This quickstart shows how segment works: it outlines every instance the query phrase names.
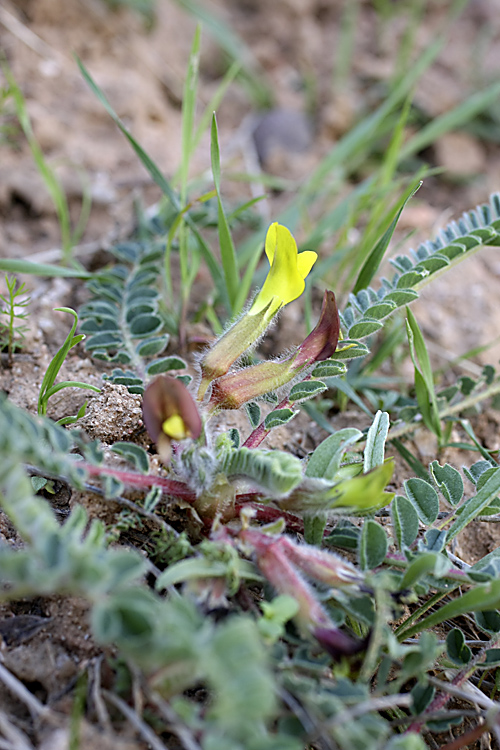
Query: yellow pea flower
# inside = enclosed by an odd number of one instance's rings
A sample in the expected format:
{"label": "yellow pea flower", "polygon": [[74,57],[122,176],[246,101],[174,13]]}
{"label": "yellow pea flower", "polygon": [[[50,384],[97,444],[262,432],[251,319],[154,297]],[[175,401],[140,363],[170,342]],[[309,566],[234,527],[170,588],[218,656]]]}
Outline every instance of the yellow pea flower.
{"label": "yellow pea flower", "polygon": [[295,240],[287,228],[276,222],[270,226],[266,236],[265,245],[265,251],[270,264],[270,270],[263,286],[256,298],[249,312],[250,315],[255,315],[268,306],[266,317],[272,317],[281,306],[285,305],[299,297],[303,293],[305,286],[305,279],[310,272],[317,258],[317,253],[313,251],[305,251],[299,254]]}
{"label": "yellow pea flower", "polygon": [[299,254],[295,240],[287,228],[275,222],[269,227],[265,242],[265,251],[271,267],[265,282],[248,312],[232,325],[201,359],[200,364],[202,376],[198,393],[199,401],[203,398],[211,382],[227,373],[235,361],[250,347],[254,344],[266,330],[280,308],[299,297],[305,289],[305,280],[317,258],[315,251],[305,251]]}

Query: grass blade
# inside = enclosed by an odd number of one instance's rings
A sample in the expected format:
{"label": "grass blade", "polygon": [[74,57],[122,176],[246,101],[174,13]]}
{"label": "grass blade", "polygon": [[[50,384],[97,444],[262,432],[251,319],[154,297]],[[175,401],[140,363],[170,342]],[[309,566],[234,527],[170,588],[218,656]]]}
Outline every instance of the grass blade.
{"label": "grass blade", "polygon": [[[79,58],[77,57],[77,63],[83,77],[90,88],[128,141],[153,180],[161,189],[177,212],[182,211],[180,200],[170,184],[151,158],[133,137],[113,109],[100,88],[93,79]],[[185,219],[196,239],[202,255],[209,270],[217,290],[227,308],[230,308],[223,277],[218,263],[210,248],[201,235],[192,218],[187,213]]]}
{"label": "grass blade", "polygon": [[227,293],[230,302],[232,313],[236,312],[236,304],[238,293],[240,280],[237,268],[235,248],[231,235],[221,198],[220,185],[221,176],[220,165],[220,155],[216,117],[215,112],[212,119],[211,136],[211,159],[215,188],[217,193],[218,207],[218,228],[221,257],[226,285]]}
{"label": "grass blade", "polygon": [[431,365],[425,342],[415,317],[408,306],[407,309],[407,320],[406,324],[411,357],[414,365],[415,373],[415,386],[418,404],[427,427],[433,431],[441,442],[442,435],[441,427],[434,385],[434,379]]}
{"label": "grass blade", "polygon": [[75,278],[88,279],[93,278],[96,274],[83,270],[47,264],[37,263],[20,259],[0,259],[0,271],[27,274],[38,276]]}
{"label": "grass blade", "polygon": [[357,294],[360,290],[368,287],[379,267],[391,240],[398,221],[404,208],[409,200],[418,190],[422,183],[419,181],[416,187],[412,185],[409,190],[400,203],[395,216],[390,225],[379,240],[366,260],[359,274],[352,293]]}

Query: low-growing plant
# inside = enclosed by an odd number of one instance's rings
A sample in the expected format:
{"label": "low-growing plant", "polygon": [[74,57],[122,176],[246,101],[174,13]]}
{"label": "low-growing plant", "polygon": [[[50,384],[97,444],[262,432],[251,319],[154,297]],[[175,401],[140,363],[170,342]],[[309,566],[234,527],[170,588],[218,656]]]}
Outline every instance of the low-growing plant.
{"label": "low-growing plant", "polygon": [[0,299],[3,304],[0,309],[0,348],[6,349],[7,353],[7,360],[10,367],[13,363],[13,356],[16,350],[21,348],[28,327],[26,323],[29,313],[26,309],[29,305],[30,299],[25,283],[19,283],[15,277],[10,277],[6,274],[5,279],[7,290],[7,295],[0,295]]}
{"label": "low-growing plant", "polygon": [[[58,374],[70,350],[80,342],[85,339],[85,335],[81,333],[76,335],[75,333],[78,322],[78,316],[76,312],[70,308],[65,307],[61,308],[55,308],[55,311],[68,313],[72,315],[74,319],[73,324],[62,346],[55,355],[48,366],[41,384],[38,399],[38,415],[47,415],[48,400],[54,395],[63,389],[72,387],[89,390],[96,392],[101,392],[98,387],[78,381],[64,381],[55,383]],[[60,419],[59,424],[70,424],[75,422],[85,414],[87,402],[85,401],[76,416],[67,416]]]}
{"label": "low-growing plant", "polygon": [[[500,652],[498,550],[470,567],[452,553],[453,540],[474,520],[495,520],[499,515],[500,467],[462,419],[466,442],[482,451],[481,460],[463,470],[476,489],[466,496],[462,474],[452,466],[433,460],[423,476],[407,478],[402,489],[392,486],[393,460],[384,456],[388,441],[400,439],[422,422],[433,428],[500,389],[492,368],[479,381],[463,380],[442,395],[435,387],[416,319],[406,311],[417,377],[415,399],[392,427],[389,413],[379,409],[363,431],[351,426],[332,432],[305,460],[285,451],[263,449],[260,444],[276,427],[288,424],[304,404],[345,378],[347,361],[365,356],[369,350],[360,339],[371,337],[393,313],[417,297],[420,284],[484,244],[500,244],[500,200],[494,195],[490,203],[469,213],[415,252],[395,259],[396,275],[373,288],[360,289],[339,314],[333,292],[326,290],[318,322],[303,342],[281,357],[241,365],[242,356],[265,335],[283,308],[302,294],[306,278],[317,259],[314,251],[300,253],[289,230],[275,222],[267,232],[268,277],[243,314],[198,358],[194,380],[175,375],[184,363],[152,359],[167,345],[156,291],[161,281],[157,251],[132,242],[114,249],[119,262],[106,281],[89,281],[93,299],[81,310],[90,352],[102,359],[128,365],[128,373],[111,377],[143,395],[143,420],[167,473],[152,473],[149,451],[137,443],[119,442],[111,450],[133,465],[131,470],[105,464],[103,448],[76,430],[67,430],[43,417],[35,418],[3,398],[0,407],[1,503],[25,541],[24,549],[1,548],[1,596],[8,599],[53,593],[76,593],[90,600],[94,636],[102,643],[112,643],[144,674],[146,693],[161,721],[197,742],[201,748],[303,748],[319,741],[329,748],[425,748],[422,732],[442,731],[456,722],[457,712],[446,707],[450,694],[480,706],[469,711],[476,724],[456,747],[487,731],[497,732],[493,699],[469,698],[467,683],[477,673],[495,670]],[[49,478],[58,478],[83,491],[101,492],[125,508],[107,540],[104,527],[77,508],[61,527],[44,501],[34,496],[22,464]],[[135,551],[109,548],[108,543],[142,524],[157,528],[156,541],[143,548],[154,564]],[[219,432],[211,426],[218,413],[244,409],[250,423],[246,437],[234,428]],[[57,357],[44,393],[50,395],[60,364],[75,341],[76,322]],[[201,682],[213,697],[205,708],[195,706],[185,691]],[[175,507],[192,511],[182,526],[167,519]],[[472,612],[483,638],[470,638],[466,619]],[[430,629],[451,622],[445,642]],[[220,622],[210,614],[224,608],[229,616]],[[249,592],[259,592],[256,605],[248,607]]]}
{"label": "low-growing plant", "polygon": [[[2,260],[0,268],[87,278],[88,300],[74,317],[70,333],[44,375],[36,417],[0,396],[0,503],[25,545],[0,545],[0,600],[68,594],[87,598],[94,639],[119,653],[108,665],[130,704],[108,691],[109,702],[134,722],[144,741],[160,749],[159,735],[172,736],[187,750],[297,750],[320,747],[347,750],[419,750],[435,743],[433,736],[460,724],[462,734],[444,746],[448,750],[465,747],[488,732],[500,738],[497,668],[500,662],[500,549],[471,565],[457,557],[456,537],[473,522],[496,522],[500,517],[500,466],[465,416],[500,389],[500,379],[490,365],[476,379],[464,375],[442,389],[437,383],[418,322],[410,307],[421,287],[486,245],[500,246],[500,195],[462,216],[416,250],[392,259],[393,276],[377,277],[400,214],[423,175],[413,175],[405,188],[395,177],[399,162],[487,105],[498,92],[498,85],[472,98],[403,143],[409,90],[440,48],[439,39],[392,87],[388,99],[341,141],[300,190],[287,215],[269,226],[264,244],[269,270],[256,295],[250,292],[261,251],[260,229],[239,248],[231,237],[231,219],[249,204],[229,213],[223,202],[217,120],[212,118],[211,151],[214,188],[195,200],[188,196],[188,166],[199,134],[194,119],[200,36],[193,43],[183,105],[183,145],[178,194],[119,119],[84,67],[81,72],[171,203],[130,239],[110,249],[117,263],[98,273]],[[75,424],[80,414],[54,423],[46,417],[48,398],[67,386],[97,389],[76,381],[55,382],[64,359],[86,335],[86,350],[105,368],[107,381],[142,396],[143,431],[134,442],[120,440],[110,446],[91,439]],[[326,234],[341,233],[337,251],[366,206],[370,213],[359,247],[347,261],[318,258],[314,249],[300,252],[289,227],[314,204],[331,171],[360,163],[376,137],[384,137],[394,125],[394,135],[380,170],[310,228],[309,247],[318,248]],[[344,303],[339,312],[333,290],[324,290],[321,312],[304,340],[282,355],[262,360],[254,351],[284,308],[304,294],[307,276],[318,284],[337,266]],[[217,312],[224,308],[232,320],[193,362],[166,352],[173,335],[184,345],[190,292],[201,260],[208,266],[215,292],[204,313],[219,328]],[[377,369],[392,344],[378,348],[376,334],[387,331],[395,313],[404,314],[415,380],[411,393],[377,380]],[[460,430],[461,442],[451,445],[478,451],[481,459],[459,470],[437,458],[424,467],[404,439],[421,426],[434,432],[442,448],[450,443],[452,426]],[[262,447],[274,429],[288,425],[302,408],[328,432],[308,456]],[[108,526],[76,506],[62,524],[38,491],[53,492],[57,481],[109,503]],[[354,400],[366,416],[364,427],[334,428],[328,412],[337,393]],[[396,484],[389,446],[400,452],[416,475]],[[174,299],[171,258],[178,251],[181,280],[179,299]],[[208,224],[218,229],[220,260],[201,231]],[[228,427],[224,418],[236,410],[247,416],[247,428]],[[79,691],[72,716],[82,719],[82,699]],[[387,120],[405,99],[402,115]],[[460,709],[449,706],[449,698],[461,699]]]}

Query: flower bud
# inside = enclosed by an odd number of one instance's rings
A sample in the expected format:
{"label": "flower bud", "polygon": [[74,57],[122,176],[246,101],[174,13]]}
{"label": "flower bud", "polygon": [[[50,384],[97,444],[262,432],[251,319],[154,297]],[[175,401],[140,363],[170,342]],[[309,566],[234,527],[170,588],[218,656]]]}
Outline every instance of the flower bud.
{"label": "flower bud", "polygon": [[214,408],[237,409],[245,403],[260,397],[285,385],[295,378],[302,369],[328,358],[334,353],[339,339],[340,323],[334,293],[330,291],[325,291],[322,309],[318,323],[314,329],[293,354],[280,361],[270,361],[239,370],[219,378],[214,382],[210,402]]}
{"label": "flower bud", "polygon": [[143,399],[143,420],[149,435],[156,444],[159,454],[164,462],[169,461],[171,442],[191,438],[197,439],[201,435],[202,422],[196,405],[190,393],[181,381],[171,376],[165,375],[160,375],[151,382],[146,388]]}

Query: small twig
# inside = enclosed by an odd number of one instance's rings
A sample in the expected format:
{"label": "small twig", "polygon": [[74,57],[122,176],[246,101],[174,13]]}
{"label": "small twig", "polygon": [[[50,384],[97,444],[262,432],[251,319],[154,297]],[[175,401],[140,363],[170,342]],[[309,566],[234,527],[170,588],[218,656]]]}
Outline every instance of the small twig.
{"label": "small twig", "polygon": [[[475,718],[482,717],[483,714],[477,710],[452,709],[454,710],[442,711],[437,711],[432,714],[426,715],[426,721],[429,722],[434,721],[439,722],[451,720],[458,718]],[[415,717],[414,715],[410,715],[402,717],[390,721],[390,725],[393,727],[403,726],[414,721]]]}
{"label": "small twig", "polygon": [[[251,449],[257,448],[270,432],[270,429],[267,429],[265,425],[265,417],[261,422],[251,433],[247,438],[242,447],[253,448]],[[288,397],[285,397],[278,405],[274,407],[270,413],[278,410],[287,408],[291,405]],[[311,378],[306,378],[307,380]]]}
{"label": "small twig", "polygon": [[320,739],[325,750],[338,750],[338,746],[331,737],[326,736],[326,728],[319,723],[317,719],[313,718],[309,713],[294,696],[285,689],[280,689],[279,694],[280,698],[294,714],[301,723],[310,740]]}
{"label": "small twig", "polygon": [[[455,404],[451,405],[439,412],[438,416],[441,420],[445,418],[459,413],[464,410],[469,408],[500,392],[500,381],[498,380],[479,393],[470,396]],[[422,422],[414,423],[405,423],[399,427],[395,427],[390,430],[387,437],[388,441],[398,438],[422,426]],[[361,447],[362,443],[357,443],[355,447]]]}
{"label": "small twig", "polygon": [[66,61],[65,56],[58,50],[52,47],[19,20],[15,15],[11,13],[4,7],[0,6],[0,23],[14,36],[44,59],[54,61],[60,67],[62,61]]}
{"label": "small twig", "polygon": [[24,732],[23,732],[10,721],[6,714],[2,711],[0,711],[0,729],[5,736],[8,742],[4,745],[12,750],[34,750],[33,746]]}
{"label": "small twig", "polygon": [[176,712],[169,706],[167,702],[163,700],[159,694],[155,692],[149,693],[148,691],[147,697],[157,708],[162,717],[168,722],[168,729],[177,736],[186,750],[201,750],[201,747],[193,736],[191,730],[183,724]]}
{"label": "small twig", "polygon": [[91,693],[93,702],[95,707],[98,719],[100,723],[106,732],[112,733],[112,724],[104,701],[101,692],[101,665],[103,658],[102,654],[100,656],[93,660],[92,668],[93,676]]}
{"label": "small twig", "polygon": [[56,714],[47,706],[41,703],[25,686],[20,680],[0,663],[0,679],[12,694],[16,696],[21,702],[25,704],[32,714],[36,716],[41,717],[55,724],[59,724],[60,722]]}
{"label": "small twig", "polygon": [[476,704],[485,709],[488,709],[500,705],[493,701],[476,688],[470,683],[468,683],[473,690],[467,690],[461,689],[454,683],[447,682],[431,676],[427,677],[428,682],[440,691],[462,700]]}
{"label": "small twig", "polygon": [[103,689],[102,693],[105,699],[115,706],[123,715],[137,730],[141,735],[151,746],[155,750],[168,750],[166,746],[161,741],[152,730],[135,711],[120,698],[109,691]]}
{"label": "small twig", "polygon": [[452,741],[441,747],[441,750],[459,750],[462,748],[470,748],[475,741],[480,739],[485,732],[489,731],[488,723],[484,722],[456,738]]}
{"label": "small twig", "polygon": [[408,694],[397,694],[367,700],[361,702],[352,708],[341,712],[335,716],[333,720],[328,723],[329,726],[336,726],[340,724],[345,724],[362,715],[372,712],[377,712],[390,709],[399,706],[409,708],[413,702],[413,697]]}

